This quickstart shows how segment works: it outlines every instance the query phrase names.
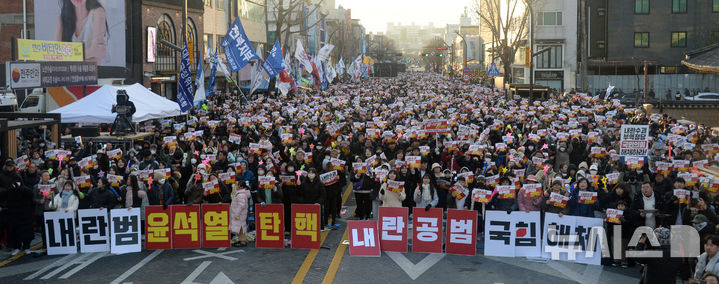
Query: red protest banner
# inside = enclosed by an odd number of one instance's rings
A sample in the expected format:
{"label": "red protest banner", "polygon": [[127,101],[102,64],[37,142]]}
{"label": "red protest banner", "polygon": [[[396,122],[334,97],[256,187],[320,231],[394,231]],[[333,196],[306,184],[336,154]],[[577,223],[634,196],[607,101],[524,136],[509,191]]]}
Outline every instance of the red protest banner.
{"label": "red protest banner", "polygon": [[448,209],[447,214],[447,222],[446,237],[447,241],[446,246],[446,253],[451,254],[470,255],[474,256],[476,253],[476,243],[477,221],[477,212],[473,210],[466,210]]}
{"label": "red protest banner", "polygon": [[388,180],[387,183],[387,188],[389,191],[396,192],[402,192],[404,189],[405,182],[403,181],[398,181]]}
{"label": "red protest banner", "polygon": [[263,206],[256,204],[255,207],[256,216],[255,217],[257,225],[256,246],[258,248],[284,248],[284,204],[270,204]]}
{"label": "red protest banner", "polygon": [[200,233],[200,205],[173,205],[175,206],[170,206],[173,224],[172,229],[172,245],[173,249],[200,248],[201,246]]}
{"label": "red protest banner", "polygon": [[299,249],[320,249],[320,205],[316,204],[292,204],[292,216],[291,221],[292,225],[291,238],[291,247]]}
{"label": "red protest banner", "polygon": [[201,210],[202,208],[203,223],[202,239],[203,243],[202,246],[205,248],[211,248],[230,247],[229,216],[229,204],[202,204]]}
{"label": "red protest banner", "polygon": [[321,182],[326,186],[328,186],[336,183],[339,182],[339,176],[337,171],[333,169],[333,171],[322,174],[319,177]]}
{"label": "red protest banner", "polygon": [[424,125],[423,129],[424,129],[426,133],[448,133],[449,131],[449,125],[447,120],[443,119],[435,119],[431,120],[424,121]]}
{"label": "red protest banner", "polygon": [[408,221],[408,208],[404,207],[379,207],[379,213],[378,224],[380,227],[380,246],[383,251],[403,252],[403,253],[408,251],[407,243]]}
{"label": "red protest banner", "polygon": [[377,221],[348,221],[348,235],[350,243],[349,247],[350,255],[353,256],[381,256],[379,234],[377,228]]}
{"label": "red protest banner", "polygon": [[442,253],[442,222],[443,212],[441,208],[431,208],[427,210],[424,208],[413,208],[413,237],[412,252],[438,253]]}
{"label": "red protest banner", "polygon": [[172,219],[171,208],[165,209],[161,206],[157,205],[158,206],[145,206],[145,229],[146,233],[145,248],[149,250],[164,249],[171,249],[172,247],[171,233]]}

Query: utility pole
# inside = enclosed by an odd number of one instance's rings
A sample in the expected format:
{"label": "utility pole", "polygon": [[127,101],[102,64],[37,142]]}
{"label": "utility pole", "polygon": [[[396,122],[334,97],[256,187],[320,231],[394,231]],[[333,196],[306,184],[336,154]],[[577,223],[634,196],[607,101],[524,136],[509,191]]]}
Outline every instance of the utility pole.
{"label": "utility pole", "polygon": [[586,20],[587,14],[586,0],[580,0],[580,10],[579,14],[580,18],[580,24],[581,32],[580,30],[581,40],[580,46],[581,54],[581,70],[582,90],[586,92],[588,87],[587,77],[588,67],[588,48],[587,44],[588,40],[587,31],[587,24]]}
{"label": "utility pole", "polygon": [[464,46],[463,53],[463,68],[466,68],[467,66],[467,51],[468,53],[467,43],[464,36],[457,31],[455,31],[456,34],[462,38],[463,46]]}
{"label": "utility pole", "polygon": [[649,73],[647,66],[648,65],[646,60],[644,60],[644,104],[647,104],[647,78]]}
{"label": "utility pole", "polygon": [[534,15],[532,3],[531,1],[527,1],[529,12],[529,47],[530,51],[528,56],[529,56],[530,67],[529,70],[530,92],[529,96],[532,101],[534,101],[534,59],[533,61],[534,53],[533,49],[534,41]]}

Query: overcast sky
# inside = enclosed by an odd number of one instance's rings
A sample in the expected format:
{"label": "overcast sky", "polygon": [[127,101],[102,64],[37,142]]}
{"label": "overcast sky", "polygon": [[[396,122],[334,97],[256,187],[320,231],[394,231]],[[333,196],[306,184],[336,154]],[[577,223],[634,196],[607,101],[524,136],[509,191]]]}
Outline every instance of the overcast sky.
{"label": "overcast sky", "polygon": [[416,24],[424,26],[430,22],[434,22],[434,26],[441,27],[447,24],[457,24],[465,6],[469,7],[471,12],[472,2],[475,0],[363,0],[335,0],[337,5],[341,5],[346,9],[351,9],[352,19],[359,19],[368,32],[386,32],[386,27],[388,22],[410,24],[414,21]]}

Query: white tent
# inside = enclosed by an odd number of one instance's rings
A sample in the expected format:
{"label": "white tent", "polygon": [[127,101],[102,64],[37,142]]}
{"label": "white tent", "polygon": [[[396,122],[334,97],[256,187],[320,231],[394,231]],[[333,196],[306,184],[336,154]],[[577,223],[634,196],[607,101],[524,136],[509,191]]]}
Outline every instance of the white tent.
{"label": "white tent", "polygon": [[61,114],[61,123],[111,123],[115,120],[116,114],[111,112],[112,105],[116,103],[116,98],[117,90],[125,90],[134,104],[136,108],[136,112],[133,116],[133,122],[141,122],[147,120],[167,117],[181,115],[182,113],[177,103],[160,96],[152,92],[138,83],[127,86],[114,86],[106,85],[85,97],[70,104],[52,111],[49,113],[57,113]]}

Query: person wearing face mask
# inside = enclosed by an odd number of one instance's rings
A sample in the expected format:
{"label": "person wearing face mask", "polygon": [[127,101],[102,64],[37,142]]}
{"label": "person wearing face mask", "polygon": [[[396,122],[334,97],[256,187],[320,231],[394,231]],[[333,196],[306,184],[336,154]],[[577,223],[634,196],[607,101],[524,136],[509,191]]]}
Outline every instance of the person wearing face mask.
{"label": "person wearing face mask", "polygon": [[170,185],[166,181],[164,174],[158,172],[154,174],[152,185],[151,183],[150,188],[148,195],[149,205],[160,205],[165,206],[174,204],[174,191]]}
{"label": "person wearing face mask", "polygon": [[[355,212],[356,217],[360,220],[366,220],[371,217],[372,207],[372,202],[370,198],[371,189],[375,186],[375,181],[372,175],[371,171],[366,170],[365,173],[358,174],[356,173],[351,177],[352,187],[357,205],[357,208]],[[362,163],[362,158],[361,160],[358,156],[355,162]]]}
{"label": "person wearing face mask", "polygon": [[[297,178],[297,185],[281,185],[281,200],[284,205],[285,215],[285,231],[289,233],[291,222],[290,224],[291,205],[294,204],[304,203],[304,192],[299,188],[306,182],[304,179],[306,176],[299,176],[296,172],[296,167],[294,163],[289,163],[286,167],[287,175],[293,176]],[[316,177],[316,171],[315,174]]]}
{"label": "person wearing face mask", "polygon": [[185,204],[199,204],[203,203],[204,199],[204,190],[202,187],[203,178],[202,174],[204,173],[206,166],[200,163],[195,173],[191,175],[186,185],[184,193],[185,197]]}
{"label": "person wearing face mask", "polygon": [[570,154],[573,150],[573,147],[570,143],[568,146],[566,142],[560,142],[557,146],[557,150],[555,156],[555,170],[559,171],[560,167],[565,164],[569,164],[570,162]]}
{"label": "person wearing face mask", "polygon": [[[309,168],[307,175],[303,180],[297,190],[302,194],[304,204],[317,204],[321,205],[322,217],[321,224],[323,229],[327,224],[330,213],[327,207],[332,204],[327,204],[327,195],[326,188],[319,179],[316,168]],[[334,227],[334,219],[332,224]]]}

